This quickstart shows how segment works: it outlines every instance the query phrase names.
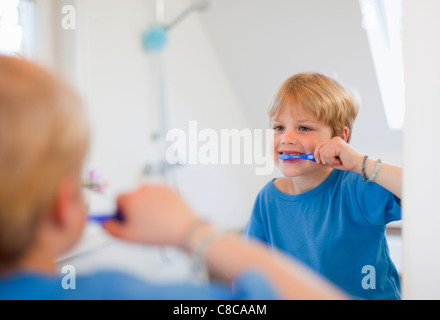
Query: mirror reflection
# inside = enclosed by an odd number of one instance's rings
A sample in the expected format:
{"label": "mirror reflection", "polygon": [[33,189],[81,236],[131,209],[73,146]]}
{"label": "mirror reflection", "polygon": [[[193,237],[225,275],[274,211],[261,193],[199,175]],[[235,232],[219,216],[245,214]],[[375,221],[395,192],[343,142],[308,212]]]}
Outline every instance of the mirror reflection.
{"label": "mirror reflection", "polygon": [[[354,93],[360,100],[359,112],[350,131],[350,147],[376,162],[365,163],[370,177],[377,167],[377,160],[398,167],[402,166],[402,133],[404,113],[403,70],[401,48],[401,1],[354,1],[300,0],[185,0],[136,0],[116,1],[94,0],[0,0],[0,53],[18,53],[52,70],[66,79],[77,89],[85,103],[90,119],[92,138],[86,171],[106,187],[98,193],[86,191],[90,215],[109,214],[115,210],[115,199],[118,194],[144,181],[163,181],[179,190],[201,217],[214,222],[231,231],[242,232],[248,223],[259,191],[272,179],[282,177],[285,172],[277,166],[261,175],[257,169],[271,168],[264,157],[273,157],[266,129],[272,131],[273,118],[269,117],[267,111],[274,95],[285,80],[294,75],[305,72],[316,72],[334,80]],[[143,277],[165,280],[186,279],[194,276],[190,259],[173,250],[152,248],[148,250],[117,242],[105,234],[97,224],[90,223],[80,244],[69,254],[60,258],[60,263],[72,263],[80,271],[89,271],[104,266],[117,265]],[[393,222],[387,226],[386,239],[398,276],[402,277],[401,222]]]}

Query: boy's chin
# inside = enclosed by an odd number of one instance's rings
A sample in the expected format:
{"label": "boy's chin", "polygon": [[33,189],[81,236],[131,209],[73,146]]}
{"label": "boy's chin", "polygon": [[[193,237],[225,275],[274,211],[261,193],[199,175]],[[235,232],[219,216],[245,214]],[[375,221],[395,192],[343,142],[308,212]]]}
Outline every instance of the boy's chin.
{"label": "boy's chin", "polygon": [[304,174],[305,172],[303,170],[293,169],[287,168],[289,169],[284,168],[280,168],[281,173],[286,177],[287,177],[291,178],[300,176]]}
{"label": "boy's chin", "polygon": [[287,177],[296,177],[306,175],[317,170],[314,168],[307,168],[293,167],[283,166],[279,166],[279,169],[284,176]]}

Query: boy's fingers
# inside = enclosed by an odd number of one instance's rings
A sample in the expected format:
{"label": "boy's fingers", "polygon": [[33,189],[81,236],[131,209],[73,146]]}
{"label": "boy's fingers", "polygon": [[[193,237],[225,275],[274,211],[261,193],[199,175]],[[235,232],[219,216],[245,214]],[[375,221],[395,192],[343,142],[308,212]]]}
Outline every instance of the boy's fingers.
{"label": "boy's fingers", "polygon": [[322,162],[321,151],[322,153],[322,148],[325,144],[326,143],[321,143],[316,146],[314,154],[315,160],[317,164],[321,164]]}
{"label": "boy's fingers", "polygon": [[319,163],[320,163],[325,166],[332,166],[330,167],[340,166],[342,163],[340,159],[339,158],[339,148],[337,144],[338,141],[335,139],[333,139],[329,141],[324,143],[318,144],[317,148],[315,150],[315,154],[318,154],[317,156],[315,155],[315,159],[319,159]]}
{"label": "boy's fingers", "polygon": [[335,157],[332,157],[330,162],[329,165],[333,167],[338,167],[342,165],[342,163],[339,158]]}
{"label": "boy's fingers", "polygon": [[122,227],[120,222],[112,220],[109,220],[102,225],[103,229],[113,236],[117,237],[118,238],[125,238],[124,228]]}
{"label": "boy's fingers", "polygon": [[320,161],[322,165],[329,165],[329,158],[327,152],[328,154],[328,145],[325,145],[320,148],[319,153]]}

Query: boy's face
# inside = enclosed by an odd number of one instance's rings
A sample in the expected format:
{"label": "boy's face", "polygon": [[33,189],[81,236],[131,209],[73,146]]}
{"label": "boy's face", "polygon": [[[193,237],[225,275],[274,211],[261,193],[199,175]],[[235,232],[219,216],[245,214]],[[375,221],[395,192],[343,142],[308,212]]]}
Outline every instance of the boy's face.
{"label": "boy's face", "polygon": [[329,141],[332,137],[332,129],[319,120],[298,103],[293,104],[295,105],[282,107],[278,114],[272,118],[271,123],[274,130],[274,158],[275,163],[286,177],[294,177],[307,175],[323,168],[324,167],[318,165],[313,161],[297,159],[285,160],[279,160],[279,154],[313,154],[317,145],[322,142]]}

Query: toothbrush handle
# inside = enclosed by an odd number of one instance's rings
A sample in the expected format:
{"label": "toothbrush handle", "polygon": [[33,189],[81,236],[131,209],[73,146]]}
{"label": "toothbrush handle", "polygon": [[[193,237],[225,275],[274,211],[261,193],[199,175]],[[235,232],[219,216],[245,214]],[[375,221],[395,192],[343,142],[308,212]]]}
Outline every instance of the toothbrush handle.
{"label": "toothbrush handle", "polygon": [[305,154],[300,157],[304,160],[307,160],[316,161],[314,155],[315,154]]}
{"label": "toothbrush handle", "polygon": [[295,155],[281,154],[280,156],[279,154],[279,159],[283,160],[298,159],[307,160],[316,161],[314,155],[315,154],[311,154]]}
{"label": "toothbrush handle", "polygon": [[102,224],[112,219],[114,219],[120,222],[123,222],[124,220],[123,214],[122,214],[120,210],[117,210],[115,214],[111,215],[93,215],[88,217],[88,220]]}

